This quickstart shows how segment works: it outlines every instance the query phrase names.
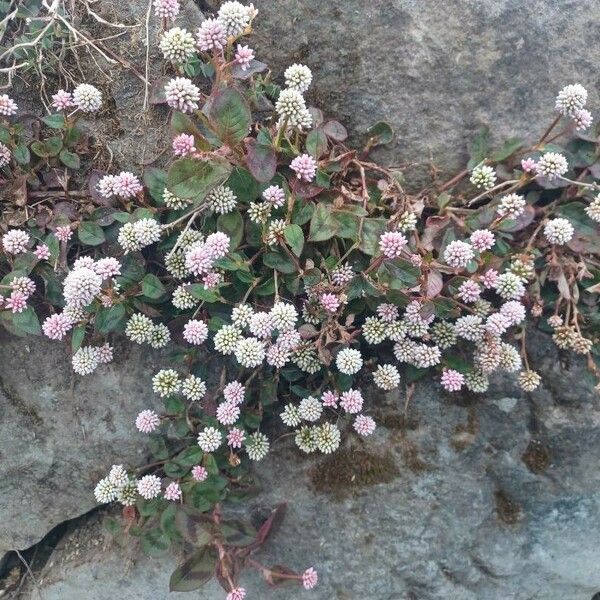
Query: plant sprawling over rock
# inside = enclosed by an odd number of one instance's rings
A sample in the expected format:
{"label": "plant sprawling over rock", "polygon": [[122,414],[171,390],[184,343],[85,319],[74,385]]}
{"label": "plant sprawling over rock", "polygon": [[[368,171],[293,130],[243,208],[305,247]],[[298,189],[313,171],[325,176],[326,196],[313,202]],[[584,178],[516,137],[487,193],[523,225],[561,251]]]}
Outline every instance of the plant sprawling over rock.
{"label": "plant sprawling over rock", "polygon": [[489,374],[498,370],[514,373],[525,392],[538,388],[541,377],[529,367],[525,343],[527,326],[550,330],[559,348],[588,356],[590,369],[596,371],[597,300],[600,289],[600,196],[597,135],[588,133],[593,119],[585,107],[588,92],[580,85],[565,86],[556,99],[556,118],[533,147],[515,137],[493,152],[484,130],[473,143],[469,168],[444,184],[408,193],[402,173],[369,161],[369,150],[392,139],[388,124],[375,124],[362,151],[347,149],[345,128],[306,103],[313,76],[308,66],[291,64],[280,87],[241,39],[250,33],[257,10],[229,0],[194,32],[169,25],[179,12],[177,0],[154,0],[155,12],[165,26],[158,45],[173,74],[158,94],[168,107],[174,136],[168,170],[149,166],[142,174],[92,171],[84,189],[72,189],[82,162],[89,166],[89,141],[79,120],[100,110],[103,94],[88,82],[54,94],[52,115],[18,120],[18,108],[8,95],[0,97],[0,163],[6,191],[0,259],[0,321],[10,332],[71,339],[73,370],[83,377],[113,360],[112,336],[123,332],[133,343],[172,349],[168,361],[147,386],[165,401],[163,415],[147,408],[136,418],[137,435],[151,435],[154,463],[135,472],[115,464],[94,489],[98,502],[123,504],[124,535],[137,537],[150,555],[183,546],[187,558],[170,579],[173,591],[194,590],[215,575],[232,600],[246,597],[238,579],[243,567],[257,567],[271,584],[295,579],[309,590],[318,582],[313,567],[300,574],[282,566],[265,567],[251,557],[284,513],[279,506],[258,527],[230,515],[230,504],[251,491],[249,464],[263,459],[285,429],[302,453],[333,453],[351,436],[369,436],[376,429],[365,384],[389,391],[426,376],[436,378],[447,392],[486,392]]}

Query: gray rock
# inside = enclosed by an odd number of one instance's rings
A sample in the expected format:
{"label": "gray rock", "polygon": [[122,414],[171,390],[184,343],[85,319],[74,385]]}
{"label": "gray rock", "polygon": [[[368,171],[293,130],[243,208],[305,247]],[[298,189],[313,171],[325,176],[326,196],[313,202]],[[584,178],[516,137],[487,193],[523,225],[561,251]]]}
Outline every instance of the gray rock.
{"label": "gray rock", "polygon": [[57,524],[87,512],[96,505],[92,488],[114,462],[137,466],[144,461],[147,453],[146,438],[135,430],[133,422],[138,412],[158,402],[151,389],[151,376],[160,365],[160,359],[136,346],[119,348],[114,364],[100,367],[93,375],[83,378],[76,375],[71,371],[70,350],[66,345],[40,338],[18,339],[0,332],[0,404],[2,415],[0,426],[0,550],[23,549],[37,542]]}
{"label": "gray rock", "polygon": [[[588,600],[600,589],[600,552],[593,533],[600,527],[600,476],[596,467],[600,458],[600,409],[582,360],[562,368],[557,352],[546,336],[535,334],[530,339],[532,366],[542,372],[545,386],[532,395],[520,394],[506,378],[497,379],[485,399],[445,394],[434,383],[420,383],[410,403],[408,419],[399,419],[405,399],[391,393],[385,405],[374,408],[382,425],[359,453],[354,447],[325,460],[308,461],[289,448],[282,448],[257,473],[264,491],[252,505],[264,507],[288,501],[287,518],[256,559],[267,565],[284,564],[300,570],[313,565],[320,571],[320,586],[309,595],[296,588],[268,589],[250,572],[241,580],[254,596],[269,600],[293,600],[301,598],[352,600],[435,600],[448,597],[457,600],[524,600],[529,598]],[[176,596],[167,592],[168,577],[175,564],[175,559],[151,560],[110,544],[97,520],[68,535],[38,578],[45,600],[75,600],[86,589],[86,600],[104,600],[115,597],[160,600]],[[198,597],[203,600],[225,597],[213,582]],[[24,597],[33,598],[33,588],[28,587]]]}

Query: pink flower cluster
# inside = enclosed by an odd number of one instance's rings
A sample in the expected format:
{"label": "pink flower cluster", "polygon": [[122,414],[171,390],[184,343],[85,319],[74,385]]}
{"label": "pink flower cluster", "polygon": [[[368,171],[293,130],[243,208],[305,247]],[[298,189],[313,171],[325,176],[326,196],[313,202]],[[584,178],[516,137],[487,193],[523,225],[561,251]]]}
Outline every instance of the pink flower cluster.
{"label": "pink flower cluster", "polygon": [[189,250],[185,253],[185,266],[188,271],[194,275],[198,276],[207,274],[211,271],[216,260],[224,257],[227,253],[229,249],[230,237],[220,231],[209,235],[204,243],[197,243]]}
{"label": "pink flower cluster", "polygon": [[155,411],[147,409],[142,411],[137,415],[135,423],[136,427],[140,432],[145,433],[151,433],[156,430],[160,423],[160,419]]}
{"label": "pink flower cluster", "polygon": [[441,384],[444,389],[451,392],[458,391],[461,389],[465,382],[465,379],[463,375],[457,371],[452,369],[444,369],[441,379]]}
{"label": "pink flower cluster", "polygon": [[312,182],[315,177],[317,168],[317,164],[314,158],[307,154],[302,154],[293,160],[290,166],[295,173],[297,178],[307,182]]}
{"label": "pink flower cluster", "polygon": [[235,57],[235,61],[240,65],[242,70],[245,71],[247,70],[252,60],[255,58],[254,51],[247,46],[243,46],[238,43]]}
{"label": "pink flower cluster", "polygon": [[330,293],[325,293],[321,295],[320,300],[321,306],[328,312],[333,314],[337,311],[340,305],[340,300],[338,296],[334,294]]}
{"label": "pink flower cluster", "polygon": [[200,345],[208,338],[208,327],[203,321],[193,320],[189,320],[184,327],[183,336],[187,342],[196,345]]}
{"label": "pink flower cluster", "polygon": [[408,244],[406,237],[400,232],[396,231],[384,232],[380,237],[379,246],[382,253],[386,258],[394,259],[400,256],[404,248]]}
{"label": "pink flower cluster", "polygon": [[72,94],[60,88],[56,93],[52,95],[52,107],[57,110],[61,111],[65,110],[74,106]]}
{"label": "pink flower cluster", "polygon": [[129,199],[134,197],[142,191],[143,187],[138,178],[130,172],[123,171],[116,175],[105,175],[99,182],[97,188],[100,195],[106,198],[110,198],[114,196],[124,199]]}
{"label": "pink flower cluster", "polygon": [[195,144],[195,140],[194,136],[188,134],[182,133],[173,138],[172,145],[173,153],[177,156],[183,157],[192,154],[196,152]]}

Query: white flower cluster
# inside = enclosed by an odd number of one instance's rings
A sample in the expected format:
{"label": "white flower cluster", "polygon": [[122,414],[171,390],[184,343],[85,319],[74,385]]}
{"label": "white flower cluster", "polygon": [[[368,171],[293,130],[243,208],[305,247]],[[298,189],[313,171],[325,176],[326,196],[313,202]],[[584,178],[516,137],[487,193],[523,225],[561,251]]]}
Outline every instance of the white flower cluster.
{"label": "white flower cluster", "polygon": [[[123,465],[113,465],[111,468],[107,477],[99,481],[95,488],[94,493],[97,502],[102,504],[117,501],[124,506],[133,506],[136,502],[138,494],[138,488],[139,482],[134,479],[129,477]],[[148,487],[147,480],[141,489],[145,491]],[[158,493],[160,493],[160,479],[156,478],[158,481]]]}
{"label": "white flower cluster", "polygon": [[312,81],[312,74],[310,70],[306,65],[294,64],[289,67],[285,72],[285,79],[287,87],[280,92],[275,108],[279,118],[278,126],[284,126],[297,129],[302,131],[310,128],[312,124],[312,117],[306,105],[303,93],[307,91]]}
{"label": "white flower cluster", "polygon": [[151,218],[144,218],[132,223],[126,223],[120,228],[118,236],[118,242],[126,253],[138,251],[160,240],[162,228],[159,222]]}
{"label": "white flower cluster", "polygon": [[148,344],[153,348],[157,349],[165,347],[169,343],[171,336],[168,327],[163,324],[154,324],[150,318],[140,313],[134,313],[129,319],[126,325],[125,331],[125,335],[134,342],[140,344]]}
{"label": "white flower cluster", "polygon": [[113,358],[113,348],[107,343],[102,346],[96,347],[91,346],[79,348],[72,358],[72,366],[75,373],[84,376],[93,373],[99,365],[110,363]]}
{"label": "white flower cluster", "polygon": [[584,108],[587,101],[588,93],[586,89],[580,84],[572,84],[566,86],[560,90],[556,98],[555,107],[559,113],[570,118],[578,130],[585,130],[591,126],[593,118],[590,112]]}

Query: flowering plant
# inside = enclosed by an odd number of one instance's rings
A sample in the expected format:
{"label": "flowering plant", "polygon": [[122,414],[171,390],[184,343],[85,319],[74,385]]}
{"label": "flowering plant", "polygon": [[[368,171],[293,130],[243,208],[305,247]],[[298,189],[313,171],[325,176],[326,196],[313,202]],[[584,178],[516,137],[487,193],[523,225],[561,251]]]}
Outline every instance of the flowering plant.
{"label": "flowering plant", "polygon": [[[469,168],[443,184],[436,182],[415,194],[406,190],[402,174],[368,159],[370,149],[391,140],[391,128],[382,122],[372,128],[363,152],[345,147],[346,129],[308,105],[304,96],[313,81],[309,67],[296,64],[286,69],[281,89],[241,38],[250,33],[257,11],[236,1],[224,2],[217,15],[202,22],[196,34],[168,25],[178,14],[178,0],[155,0],[155,10],[165,27],[158,44],[174,75],[163,90],[173,132],[172,156],[166,169],[147,167],[141,179],[131,172],[93,174],[88,190],[69,190],[70,178],[62,183],[64,198],[90,197],[96,206],[85,216],[52,201],[52,193],[26,211],[24,220],[2,234],[0,320],[10,331],[71,339],[74,371],[85,376],[113,359],[112,336],[123,332],[133,343],[172,348],[171,362],[153,376],[152,389],[165,402],[163,415],[148,407],[134,422],[140,436],[150,436],[154,462],[135,472],[115,464],[94,489],[98,502],[123,504],[124,531],[153,556],[173,546],[185,548],[187,558],[171,578],[171,590],[190,591],[216,576],[231,600],[245,598],[238,578],[245,567],[258,568],[270,584],[297,579],[307,590],[318,582],[313,567],[300,574],[285,567],[266,567],[251,558],[284,514],[279,506],[258,527],[227,514],[232,501],[251,491],[249,463],[262,460],[279,437],[279,428],[289,429],[300,452],[330,454],[355,436],[368,437],[377,428],[363,391],[365,383],[389,391],[433,375],[447,392],[486,392],[492,371],[516,372],[522,389],[533,392],[542,381],[529,365],[525,345],[527,327],[535,324],[551,332],[559,348],[588,355],[590,369],[596,372],[597,299],[600,283],[598,231],[600,204],[597,136],[587,133],[593,119],[585,107],[587,93],[581,85],[566,86],[556,98],[557,117],[534,146],[515,138],[493,152],[484,130],[472,145]],[[73,170],[80,166],[73,139],[78,114],[97,112],[103,100],[99,90],[84,82],[71,93],[61,90],[52,98],[56,112],[41,121],[59,131],[55,141],[24,141],[22,124],[10,122],[18,108],[8,96],[0,97],[2,176],[24,192],[11,220],[27,206],[37,172],[52,172],[57,160]],[[43,161],[30,165],[29,148]]]}

